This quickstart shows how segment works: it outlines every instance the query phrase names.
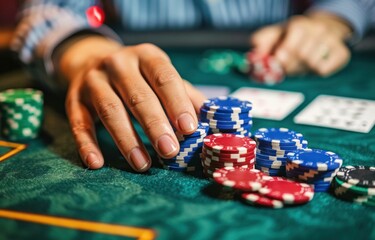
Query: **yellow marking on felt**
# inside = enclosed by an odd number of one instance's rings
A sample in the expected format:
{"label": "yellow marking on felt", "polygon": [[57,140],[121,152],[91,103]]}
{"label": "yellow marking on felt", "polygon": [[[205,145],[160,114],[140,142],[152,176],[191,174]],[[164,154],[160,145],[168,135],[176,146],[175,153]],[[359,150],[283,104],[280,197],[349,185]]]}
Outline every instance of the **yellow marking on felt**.
{"label": "yellow marking on felt", "polygon": [[0,156],[0,162],[20,152],[26,148],[26,144],[15,143],[11,142],[3,141],[0,140],[0,147],[8,147],[13,148],[13,149],[7,152],[3,155]]}
{"label": "yellow marking on felt", "polygon": [[0,210],[0,217],[42,224],[73,229],[106,234],[113,235],[128,237],[133,237],[139,240],[150,240],[156,237],[155,231],[151,229],[139,228],[120,225],[111,224],[95,222],[82,220],[58,217],[36,214],[5,210]]}

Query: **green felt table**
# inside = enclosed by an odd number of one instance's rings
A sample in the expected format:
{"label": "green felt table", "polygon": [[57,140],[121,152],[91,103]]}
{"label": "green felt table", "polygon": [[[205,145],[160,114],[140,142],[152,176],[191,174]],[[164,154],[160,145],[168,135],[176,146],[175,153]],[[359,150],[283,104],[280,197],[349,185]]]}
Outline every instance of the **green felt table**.
{"label": "green felt table", "polygon": [[[236,200],[229,200],[222,197],[216,185],[195,175],[174,172],[162,169],[156,163],[145,175],[131,172],[104,128],[98,124],[98,137],[105,154],[106,164],[102,169],[93,171],[85,169],[79,160],[63,109],[63,100],[52,94],[46,94],[45,121],[41,137],[28,143],[26,150],[0,163],[0,209],[100,222],[155,230],[157,239],[303,239],[375,239],[375,208],[349,203],[338,199],[328,193],[317,193],[312,201],[305,205],[276,210],[253,207]],[[246,77],[233,73],[225,75],[207,74],[199,70],[198,65],[203,53],[200,49],[168,50],[174,64],[184,78],[199,84],[228,86],[233,90],[246,86],[286,90],[303,92],[306,101],[282,122],[255,118],[253,129],[264,127],[286,127],[301,132],[309,142],[310,147],[330,150],[339,154],[344,160],[344,164],[375,165],[375,128],[368,134],[294,124],[293,117],[319,94],[335,95],[360,98],[375,99],[375,52],[354,53],[351,61],[343,71],[326,79],[313,75],[289,78],[281,84],[271,87],[262,86],[249,81]],[[33,223],[0,217],[0,239],[124,239],[118,236]],[[25,75],[17,73],[0,76],[0,89],[14,87],[31,86]],[[141,133],[143,139],[152,155],[155,156],[147,138]]]}

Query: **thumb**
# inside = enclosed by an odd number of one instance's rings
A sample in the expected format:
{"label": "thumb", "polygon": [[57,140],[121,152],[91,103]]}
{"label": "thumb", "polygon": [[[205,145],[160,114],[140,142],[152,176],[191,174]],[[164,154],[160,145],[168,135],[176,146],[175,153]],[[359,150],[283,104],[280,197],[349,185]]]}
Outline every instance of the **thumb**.
{"label": "thumb", "polygon": [[282,37],[283,33],[283,27],[280,25],[270,25],[272,26],[265,27],[260,29],[260,30],[255,31],[250,38],[250,44],[254,49],[254,51],[258,52],[258,53],[266,55],[267,54],[271,54],[273,50],[276,46]]}

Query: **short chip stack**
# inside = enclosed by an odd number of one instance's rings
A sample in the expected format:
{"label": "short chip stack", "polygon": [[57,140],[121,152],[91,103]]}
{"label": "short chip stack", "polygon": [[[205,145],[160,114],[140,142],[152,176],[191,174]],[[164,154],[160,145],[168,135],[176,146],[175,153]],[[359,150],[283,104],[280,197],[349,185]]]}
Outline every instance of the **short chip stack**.
{"label": "short chip stack", "polygon": [[265,56],[255,52],[248,52],[247,57],[250,64],[250,76],[256,81],[263,84],[269,85],[273,85],[282,82],[284,79],[284,72],[282,67],[275,57],[268,55]]}
{"label": "short chip stack", "polygon": [[187,135],[183,135],[176,133],[178,139],[180,144],[180,152],[174,157],[170,159],[165,159],[159,156],[159,161],[164,169],[172,170],[182,172],[191,172],[196,170],[196,167],[200,165],[200,155],[202,150],[203,140],[206,136],[208,132],[209,128],[208,124],[199,122],[197,129],[193,134]]}
{"label": "short chip stack", "polygon": [[300,149],[296,151],[287,154],[286,177],[310,184],[316,192],[325,192],[329,190],[331,183],[337,172],[342,165],[343,161],[337,154],[332,152],[319,149]]}
{"label": "short chip stack", "polygon": [[252,205],[273,208],[281,208],[285,206],[297,205],[306,203],[312,200],[314,193],[313,189],[309,185],[292,181],[281,177],[276,177],[266,176],[260,170],[243,167],[226,167],[215,170],[213,174],[213,179],[220,185],[242,192],[241,196],[244,201]]}
{"label": "short chip stack", "polygon": [[209,124],[210,129],[210,133],[229,133],[242,135],[247,136],[251,136],[252,120],[251,112],[252,108],[251,102],[247,101],[243,101],[236,98],[225,96],[221,96],[223,97],[212,98],[205,101],[204,102],[200,110],[200,120]]}
{"label": "short chip stack", "polygon": [[3,137],[15,141],[24,141],[33,139],[37,137],[41,128],[43,117],[43,94],[41,91],[27,88],[28,89],[10,89],[0,93],[0,104],[1,126],[1,133]]}
{"label": "short chip stack", "polygon": [[218,169],[225,167],[239,167],[254,168],[254,152],[256,145],[255,141],[250,138],[246,137],[242,135],[237,135],[225,133],[219,133],[217,134],[211,134],[204,138],[204,144],[203,144],[201,157],[204,175],[209,178],[212,178],[213,172]]}
{"label": "short chip stack", "polygon": [[375,207],[375,167],[369,166],[346,166],[340,168],[332,184],[334,194],[339,198],[344,200],[361,204]]}
{"label": "short chip stack", "polygon": [[306,148],[308,143],[303,139],[303,135],[292,130],[285,128],[259,128],[255,133],[254,137],[257,144],[256,157],[256,161],[255,168],[260,170],[266,174],[272,176],[285,176],[286,154],[294,151],[299,149]]}

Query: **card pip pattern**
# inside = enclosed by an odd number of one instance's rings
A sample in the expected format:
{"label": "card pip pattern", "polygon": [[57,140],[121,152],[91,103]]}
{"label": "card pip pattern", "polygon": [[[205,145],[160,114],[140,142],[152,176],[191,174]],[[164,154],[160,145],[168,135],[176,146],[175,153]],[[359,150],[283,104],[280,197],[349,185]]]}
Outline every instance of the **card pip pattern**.
{"label": "card pip pattern", "polygon": [[375,100],[369,100],[352,98],[323,95],[319,95],[304,109],[294,118],[294,123],[325,127],[357,132],[366,133],[370,132],[375,122]]}

